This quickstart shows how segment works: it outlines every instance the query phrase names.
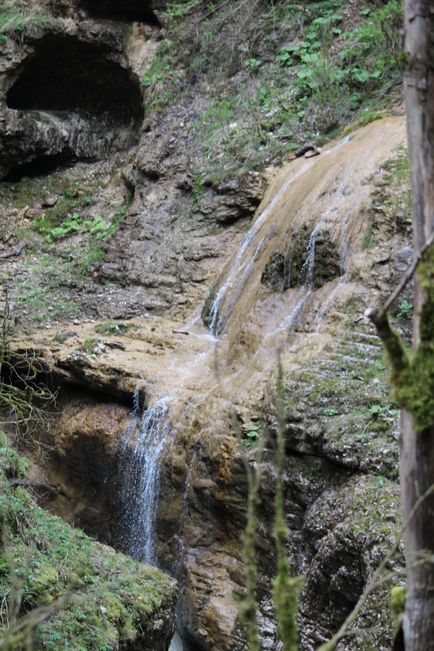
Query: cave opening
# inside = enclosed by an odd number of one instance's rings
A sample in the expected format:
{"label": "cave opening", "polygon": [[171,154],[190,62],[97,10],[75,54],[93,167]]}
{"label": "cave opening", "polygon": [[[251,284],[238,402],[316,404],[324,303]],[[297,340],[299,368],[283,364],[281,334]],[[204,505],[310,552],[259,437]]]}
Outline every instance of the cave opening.
{"label": "cave opening", "polygon": [[71,155],[67,152],[58,153],[60,154],[41,156],[32,160],[32,161],[16,165],[10,168],[8,173],[2,180],[7,183],[17,183],[26,177],[31,178],[46,176],[61,168],[66,168],[75,161],[71,157]]}
{"label": "cave opening", "polygon": [[112,125],[125,126],[137,125],[143,118],[143,105],[139,83],[127,70],[117,63],[109,59],[109,52],[105,47],[83,42],[73,37],[51,35],[41,41],[34,55],[26,60],[21,74],[7,93],[7,106],[12,109],[60,112],[74,112],[83,116],[104,117],[105,122]]}
{"label": "cave opening", "polygon": [[2,179],[15,183],[25,176],[37,176],[49,174],[57,168],[79,161],[100,161],[118,152],[126,150],[138,143],[144,115],[143,102],[139,80],[131,71],[112,58],[113,54],[107,46],[83,41],[73,36],[50,34],[40,40],[32,54],[23,62],[18,76],[7,92],[6,99],[7,107],[18,112],[19,131],[8,139],[4,139],[4,149]]}
{"label": "cave opening", "polygon": [[149,0],[130,0],[128,3],[121,0],[80,0],[80,6],[92,17],[130,22],[140,22],[157,27],[161,26],[160,22],[152,9],[152,2]]}

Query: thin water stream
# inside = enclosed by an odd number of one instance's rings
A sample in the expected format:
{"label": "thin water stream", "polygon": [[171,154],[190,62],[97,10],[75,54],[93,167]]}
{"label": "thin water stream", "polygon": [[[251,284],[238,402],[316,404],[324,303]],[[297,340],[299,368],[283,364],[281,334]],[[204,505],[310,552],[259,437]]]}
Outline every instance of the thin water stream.
{"label": "thin water stream", "polygon": [[136,396],[135,403],[131,424],[124,439],[122,449],[122,467],[123,471],[122,488],[122,494],[124,525],[124,535],[128,552],[133,558],[153,565],[157,565],[157,560],[155,544],[155,521],[159,495],[160,479],[160,458],[166,443],[170,430],[168,411],[168,406],[164,397],[158,400],[141,415]]}
{"label": "thin water stream", "polygon": [[[220,335],[224,327],[226,321],[220,313],[222,304],[226,296],[231,292],[235,292],[237,296],[241,294],[244,284],[247,282],[252,266],[257,254],[260,250],[266,236],[262,235],[257,243],[256,241],[262,227],[266,222],[269,216],[273,214],[273,210],[278,204],[280,200],[288,189],[294,182],[301,175],[308,169],[309,165],[307,163],[295,174],[285,182],[267,206],[256,219],[251,227],[244,237],[226,272],[226,279],[221,285],[216,294],[211,307],[208,319],[210,332],[215,336]],[[247,256],[245,255],[249,248],[255,247],[253,255]]]}

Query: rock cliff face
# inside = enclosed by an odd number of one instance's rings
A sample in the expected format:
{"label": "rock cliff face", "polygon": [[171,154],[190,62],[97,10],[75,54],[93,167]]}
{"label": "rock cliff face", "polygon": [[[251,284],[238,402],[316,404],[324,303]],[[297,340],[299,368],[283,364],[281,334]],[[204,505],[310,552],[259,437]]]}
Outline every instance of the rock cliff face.
{"label": "rock cliff face", "polygon": [[[180,579],[179,623],[184,636],[195,648],[233,650],[246,648],[234,596],[244,593],[244,568],[239,536],[246,522],[247,485],[245,464],[254,464],[258,440],[264,444],[258,536],[258,591],[262,648],[279,648],[270,597],[274,560],[272,503],[274,492],[274,441],[277,424],[276,400],[284,400],[286,413],[285,432],[288,454],[284,480],[287,517],[291,532],[287,548],[295,572],[306,576],[300,604],[301,648],[312,650],[333,633],[356,604],[381,559],[399,535],[397,468],[397,410],[389,400],[385,381],[387,373],[378,339],[362,318],[365,307],[388,291],[408,260],[407,194],[396,176],[402,165],[403,124],[399,118],[374,124],[311,162],[297,178],[298,161],[287,166],[270,188],[255,223],[267,209],[268,246],[263,245],[236,301],[228,300],[227,327],[215,348],[200,325],[155,317],[128,323],[73,325],[66,338],[55,329],[14,344],[19,351],[31,347],[63,387],[64,407],[53,433],[54,450],[47,481],[55,487],[48,507],[113,545],[123,548],[125,535],[116,525],[125,506],[119,498],[120,449],[131,415],[133,390],[139,389],[140,401],[145,408],[161,395],[168,396],[172,429],[163,457],[157,527],[160,563]],[[293,287],[264,284],[264,275],[289,230],[306,243],[308,228],[315,232],[318,222],[326,235],[318,238],[318,255],[323,282],[308,284],[298,266],[300,281]],[[360,614],[357,627],[371,631],[358,641],[346,640],[342,648],[370,649],[374,635],[377,649],[388,649],[391,631],[386,588],[376,589]],[[273,377],[274,349],[286,331],[288,338],[281,357],[286,379],[285,396],[276,396]],[[128,403],[123,407],[78,393],[74,399],[68,385],[91,387]],[[216,287],[232,274],[230,259]],[[406,326],[405,315],[398,313],[398,327]],[[308,243],[304,248],[306,261],[312,259]],[[328,277],[322,269],[340,269]],[[377,148],[373,155],[368,143],[375,141]],[[228,290],[237,292],[234,279]]]}
{"label": "rock cliff face", "polygon": [[[139,78],[149,66],[158,42],[159,28],[145,23],[135,23],[126,41],[123,23],[114,22],[111,9],[116,3],[107,3],[94,15],[92,2],[83,12],[80,5],[69,2],[56,9],[55,16],[48,15],[45,24],[32,26],[23,42],[12,38],[2,41],[2,77],[0,99],[0,176],[12,182],[67,166],[78,161],[113,160],[91,170],[102,186],[121,183],[118,193],[128,203],[128,213],[111,243],[106,243],[105,261],[96,269],[99,282],[111,286],[108,293],[95,290],[89,315],[123,319],[148,312],[183,311],[203,295],[205,282],[219,265],[222,254],[238,236],[240,225],[253,214],[260,200],[264,184],[259,174],[248,174],[225,184],[206,182],[197,200],[194,193],[195,171],[199,163],[190,134],[195,108],[171,115],[164,127],[150,128],[145,116]],[[83,167],[75,178],[83,186],[89,181],[89,171]],[[3,203],[5,213],[13,208],[15,201],[7,196]],[[107,211],[107,206],[95,202],[93,214]],[[39,209],[33,205],[41,215],[45,197],[41,196]]]}
{"label": "rock cliff face", "polygon": [[[19,329],[12,346],[15,351],[31,351],[60,393],[51,431],[38,434],[52,449],[42,468],[33,467],[33,481],[50,487],[43,506],[106,543],[127,551],[122,496],[124,440],[132,419],[133,399],[144,413],[162,397],[167,400],[171,427],[161,459],[160,496],[155,522],[159,563],[179,579],[178,627],[189,648],[204,651],[246,651],[245,632],[239,619],[237,599],[244,594],[245,572],[242,548],[248,490],[246,467],[262,468],[257,534],[259,620],[262,649],[280,649],[270,594],[275,562],[273,535],[274,461],[278,403],[284,401],[287,457],[284,476],[285,506],[289,529],[288,553],[294,573],[306,576],[300,600],[301,649],[311,651],[335,632],[359,599],[381,560],[399,536],[397,469],[397,411],[387,392],[387,370],[378,340],[362,316],[366,307],[387,293],[409,260],[408,190],[402,149],[405,139],[401,117],[377,121],[326,147],[317,157],[295,159],[265,175],[247,169],[230,179],[201,172],[205,157],[198,144],[198,116],[205,101],[202,94],[149,114],[146,78],[163,31],[149,4],[65,0],[33,5],[47,17],[18,36],[0,40],[2,54],[0,90],[0,223],[4,231],[0,275],[10,292],[13,317]],[[371,593],[355,624],[361,637],[343,639],[338,650],[390,649],[392,628],[386,583]],[[284,395],[275,395],[275,367],[278,348],[285,378]],[[394,315],[405,336],[409,312],[407,295]],[[400,564],[399,554],[391,560],[391,569]]]}
{"label": "rock cliff face", "polygon": [[75,160],[98,160],[130,147],[137,142],[140,125],[143,118],[143,106],[138,80],[128,68],[119,35],[111,29],[92,34],[92,27],[71,28],[67,30],[56,22],[51,29],[34,33],[24,48],[10,39],[3,44],[3,95],[0,99],[2,107],[2,131],[1,146],[2,164],[1,175],[17,178],[37,172],[41,163],[54,167]]}

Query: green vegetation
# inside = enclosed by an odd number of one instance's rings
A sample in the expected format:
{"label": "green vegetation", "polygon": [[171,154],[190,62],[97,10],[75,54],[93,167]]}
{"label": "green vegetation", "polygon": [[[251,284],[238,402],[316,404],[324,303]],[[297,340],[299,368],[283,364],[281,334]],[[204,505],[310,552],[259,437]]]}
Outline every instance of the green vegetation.
{"label": "green vegetation", "polygon": [[30,11],[23,6],[17,8],[17,3],[5,2],[0,2],[0,42],[7,40],[8,37],[16,37],[21,34],[27,29],[42,27],[46,27],[55,24],[56,20],[49,16],[39,11]]}
{"label": "green vegetation", "polygon": [[283,644],[283,651],[297,651],[298,647],[298,622],[297,624],[299,595],[303,581],[302,577],[293,577],[291,567],[288,559],[287,544],[289,529],[286,523],[284,495],[285,440],[284,436],[286,413],[284,399],[284,382],[282,365],[279,358],[276,392],[278,421],[277,430],[276,474],[274,507],[275,517],[273,532],[275,542],[277,561],[276,575],[273,582],[273,589],[272,594],[280,638]]}
{"label": "green vegetation", "polygon": [[251,424],[245,432],[243,436],[244,440],[247,447],[251,447],[255,446],[258,442],[260,438],[261,434],[261,426],[258,424]]}
{"label": "green vegetation", "polygon": [[411,221],[412,199],[410,183],[409,164],[408,154],[406,150],[401,150],[396,158],[388,162],[385,166],[385,176],[384,181],[387,186],[387,195],[384,199],[383,206],[389,214],[393,215],[398,229],[408,233],[411,231]]}
{"label": "green vegetation", "polygon": [[103,200],[99,205],[101,177],[97,175],[84,179],[62,173],[57,173],[45,178],[24,178],[18,184],[4,183],[0,189],[1,199],[11,210],[26,214],[26,219],[22,220],[17,235],[26,245],[26,255],[11,295],[11,302],[19,307],[21,312],[38,325],[60,319],[69,319],[79,316],[80,310],[76,297],[77,291],[86,283],[89,292],[89,275],[93,270],[93,266],[104,261],[107,244],[114,235],[127,212],[126,202],[114,206]]}
{"label": "green vegetation", "polygon": [[246,466],[248,485],[247,518],[247,522],[244,534],[243,547],[243,559],[246,570],[246,596],[240,601],[239,608],[240,616],[246,627],[246,637],[249,651],[260,651],[260,645],[258,632],[256,594],[255,593],[257,577],[256,544],[256,539],[258,524],[257,510],[259,499],[259,491],[261,478],[260,463],[253,467],[248,464]]}
{"label": "green vegetation", "polygon": [[126,215],[126,207],[122,205],[108,224],[101,216],[86,216],[86,209],[92,206],[92,193],[96,187],[97,181],[93,184],[84,184],[80,181],[64,179],[61,188],[62,194],[54,206],[48,208],[35,218],[33,222],[33,229],[38,233],[44,236],[45,241],[50,244],[56,240],[78,234],[89,234],[98,239],[108,239],[114,235],[119,224]]}
{"label": "green vegetation", "polygon": [[95,327],[95,331],[100,334],[107,335],[122,335],[126,334],[132,330],[136,329],[138,327],[133,323],[127,323],[115,321],[110,321],[103,323],[99,324]]}
{"label": "green vegetation", "polygon": [[[12,450],[5,435],[0,433],[0,526],[2,534],[0,546],[0,636],[7,649],[22,648],[34,637],[38,648],[54,651],[72,649],[77,650],[114,651],[121,644],[133,643],[149,627],[148,634],[153,628],[154,621],[163,615],[175,593],[173,581],[154,568],[137,564],[131,559],[91,540],[81,531],[73,529],[61,519],[49,514],[37,506],[28,492],[17,484],[17,480],[26,476],[27,462]],[[22,646],[12,644],[23,631]],[[35,632],[35,626],[43,612],[42,622]],[[59,599],[65,599],[59,608]]]}
{"label": "green vegetation", "polygon": [[406,593],[406,587],[401,585],[394,586],[391,590],[390,603],[390,607],[395,618],[398,619],[403,614],[405,609]]}
{"label": "green vegetation", "polygon": [[[298,626],[297,621],[299,596],[303,582],[303,577],[293,577],[286,547],[289,530],[286,523],[284,493],[285,442],[284,436],[286,412],[285,403],[285,391],[283,381],[283,371],[279,358],[276,388],[277,424],[276,436],[277,444],[275,463],[276,470],[275,485],[273,534],[277,560],[276,573],[273,582],[272,597],[280,639],[283,644],[283,651],[295,651],[298,647]],[[247,519],[243,547],[243,557],[246,568],[246,595],[240,603],[240,614],[246,626],[249,651],[260,651],[257,618],[257,605],[255,591],[257,576],[257,565],[255,544],[258,523],[257,512],[261,479],[261,468],[260,464],[263,448],[257,448],[255,465],[246,465],[249,488],[247,510]],[[259,432],[259,426],[251,425],[247,432],[248,441],[255,443]]]}
{"label": "green vegetation", "polygon": [[52,319],[72,318],[78,316],[80,308],[69,294],[68,290],[71,284],[75,284],[75,273],[76,265],[67,254],[57,256],[49,253],[42,253],[25,261],[23,279],[18,282],[12,296],[13,303],[26,313],[31,314],[33,322],[37,324],[43,324]]}
{"label": "green vegetation", "polygon": [[369,217],[366,230],[362,241],[362,248],[366,250],[371,248],[374,244],[374,242],[373,221],[371,217]]}
{"label": "green vegetation", "polygon": [[94,353],[96,349],[96,348],[100,342],[101,341],[95,338],[88,338],[83,341],[82,347],[84,351],[90,353]]}
{"label": "green vegetation", "polygon": [[[299,377],[288,380],[286,387],[287,418],[290,423],[293,414],[297,423],[302,415],[303,427],[313,439],[317,434],[325,442],[325,446],[332,458],[340,458],[346,451],[351,450],[352,463],[358,463],[365,469],[389,478],[395,478],[397,473],[396,461],[398,452],[396,440],[399,413],[396,404],[391,397],[387,382],[389,367],[383,356],[378,340],[359,338],[351,333],[351,326],[349,322],[349,335],[338,346],[324,352],[315,364],[315,372],[305,372]],[[349,306],[351,312],[352,302]]]}
{"label": "green vegetation", "polygon": [[399,310],[396,317],[398,321],[407,321],[411,319],[413,314],[413,303],[407,300],[402,300],[399,304]]}
{"label": "green vegetation", "polygon": [[320,143],[351,121],[364,125],[381,116],[380,110],[388,105],[390,92],[400,79],[402,0],[390,0],[385,3],[370,3],[359,0],[351,5],[343,0],[327,0],[309,3],[264,3],[254,0],[240,9],[239,3],[172,2],[161,17],[167,28],[167,38],[160,45],[157,56],[141,82],[147,90],[148,108],[161,112],[171,104],[187,100],[212,70],[211,91],[207,88],[208,101],[192,128],[201,145],[207,172],[216,182],[241,170],[260,169],[285,155],[307,140]]}
{"label": "green vegetation", "polygon": [[[318,651],[334,651],[338,644],[361,651],[373,651],[373,638],[372,631],[380,619],[384,625],[382,642],[376,634],[375,641],[376,648],[389,648],[394,637],[395,631],[391,620],[389,603],[391,583],[398,581],[403,569],[404,559],[399,543],[402,535],[399,505],[399,487],[397,483],[386,478],[363,474],[353,476],[350,480],[344,483],[337,497],[333,490],[326,495],[318,515],[319,521],[334,525],[337,512],[345,516],[333,531],[339,540],[351,540],[351,548],[359,548],[364,554],[367,581],[358,601],[340,629],[329,641],[319,647]],[[355,645],[349,641],[355,639]]]}
{"label": "green vegetation", "polygon": [[[400,149],[394,157],[383,165],[381,176],[373,179],[372,206],[369,210],[363,210],[366,214],[366,226],[361,246],[366,250],[374,249],[378,243],[384,246],[384,242],[397,234],[402,234],[407,238],[411,233],[411,217],[412,205],[407,151]],[[398,321],[407,324],[411,315],[411,303],[406,294],[394,314]]]}

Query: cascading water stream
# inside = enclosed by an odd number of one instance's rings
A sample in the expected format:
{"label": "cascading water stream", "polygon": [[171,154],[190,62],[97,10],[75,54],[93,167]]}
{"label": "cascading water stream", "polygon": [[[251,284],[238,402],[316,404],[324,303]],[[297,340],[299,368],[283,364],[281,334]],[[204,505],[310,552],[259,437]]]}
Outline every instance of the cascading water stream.
{"label": "cascading water stream", "polygon": [[288,315],[276,331],[272,333],[274,335],[282,331],[286,331],[294,326],[303,308],[313,291],[313,287],[315,268],[315,249],[318,235],[324,223],[320,220],[311,233],[306,250],[306,258],[302,268],[302,273],[305,277],[305,279],[301,295],[299,299]]}
{"label": "cascading water stream", "polygon": [[[228,270],[225,282],[221,285],[215,296],[209,312],[208,320],[210,332],[215,336],[220,335],[228,317],[223,320],[220,312],[224,298],[231,292],[234,294],[235,298],[240,295],[244,286],[247,281],[255,259],[262,246],[266,236],[265,234],[258,238],[261,233],[262,226],[267,220],[282,197],[295,180],[300,176],[308,169],[309,165],[305,164],[296,174],[286,181],[276,193],[272,200],[257,218],[250,229],[244,237],[235,256],[232,261]],[[249,248],[253,248],[254,245],[254,252],[249,255],[245,255]]]}
{"label": "cascading water stream", "polygon": [[[237,301],[249,279],[252,273],[255,261],[268,237],[275,236],[272,226],[265,231],[269,217],[273,217],[275,210],[289,189],[300,176],[310,169],[312,161],[303,165],[288,179],[278,189],[269,203],[259,215],[248,232],[243,238],[235,255],[226,270],[224,279],[212,299],[212,303],[207,314],[206,318],[211,334],[217,337],[221,335]],[[349,135],[321,154],[322,159],[341,148],[353,138]],[[314,242],[313,244],[313,256],[314,252]]]}
{"label": "cascading water stream", "polygon": [[[155,526],[160,487],[160,459],[170,433],[168,398],[160,398],[141,415],[138,391],[134,393],[133,400],[133,417],[124,439],[121,451],[123,459],[122,468],[123,472],[121,496],[124,510],[123,517],[123,534],[126,545],[126,550],[133,558],[157,566]],[[184,644],[176,631],[170,645],[169,651],[185,651]]]}
{"label": "cascading water stream", "polygon": [[[308,314],[311,322],[314,315],[318,332],[323,317],[344,281],[335,282],[339,270],[327,274],[329,257],[343,274],[347,273],[358,215],[346,198],[352,179],[342,172],[333,179],[326,166],[336,164],[330,159],[323,165],[322,158],[348,142],[349,137],[321,155],[316,161],[296,161],[294,168],[288,170],[289,178],[279,179],[264,200],[266,205],[243,238],[235,254],[226,266],[217,286],[210,294],[206,318],[210,332],[206,335],[195,319],[182,327],[181,335],[191,335],[184,338],[177,355],[171,356],[159,378],[160,391],[167,398],[158,400],[142,415],[136,396],[132,425],[126,435],[123,451],[125,456],[123,497],[126,510],[127,548],[134,557],[156,564],[155,523],[159,494],[161,456],[170,435],[168,406],[180,432],[188,420],[186,413],[205,420],[216,415],[215,409],[250,396],[274,361],[275,345]],[[193,452],[188,465],[183,471],[186,475],[181,513],[178,528],[179,544],[173,572],[177,578],[184,578],[184,568],[188,573],[190,535],[193,530],[189,525],[191,502],[196,487],[192,480],[201,462],[197,452]],[[232,352],[233,342],[240,332],[252,335],[251,344],[247,335],[233,356],[217,377],[217,356]],[[282,291],[269,290],[262,277],[267,264],[278,278],[283,274]],[[169,651],[186,651],[185,645],[178,634],[174,636]],[[186,395],[191,402],[183,414],[185,422],[180,424],[175,414],[177,406],[186,407]],[[283,264],[272,266],[269,261],[277,254],[283,258]],[[312,170],[298,183],[291,187],[307,170]],[[208,411],[200,411],[206,403]],[[184,621],[188,638],[189,627]],[[179,620],[179,632],[184,631]],[[216,337],[225,334],[217,343]],[[358,160],[353,153],[350,160]],[[163,366],[159,361],[158,373]]]}
{"label": "cascading water stream", "polygon": [[166,443],[170,430],[167,401],[163,398],[158,400],[141,415],[137,395],[134,396],[134,404],[133,419],[126,433],[121,452],[123,459],[122,467],[123,473],[121,495],[123,506],[124,534],[127,550],[130,555],[138,560],[156,565],[157,561],[155,546],[155,524],[159,493],[160,481],[160,458]]}

